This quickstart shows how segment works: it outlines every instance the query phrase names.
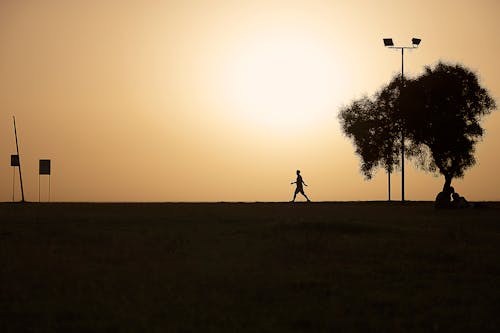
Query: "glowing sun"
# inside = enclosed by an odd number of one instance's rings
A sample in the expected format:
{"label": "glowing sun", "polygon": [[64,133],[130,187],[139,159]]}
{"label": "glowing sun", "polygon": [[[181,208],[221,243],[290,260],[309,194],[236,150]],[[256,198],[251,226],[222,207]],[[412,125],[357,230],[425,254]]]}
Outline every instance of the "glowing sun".
{"label": "glowing sun", "polygon": [[227,92],[234,108],[247,120],[260,126],[264,126],[274,130],[292,130],[310,128],[316,122],[320,122],[322,116],[326,113],[332,114],[333,108],[332,98],[339,81],[339,69],[333,50],[316,38],[302,34],[296,34],[289,32],[282,32],[268,35],[261,35],[240,44],[231,63],[228,68]]}

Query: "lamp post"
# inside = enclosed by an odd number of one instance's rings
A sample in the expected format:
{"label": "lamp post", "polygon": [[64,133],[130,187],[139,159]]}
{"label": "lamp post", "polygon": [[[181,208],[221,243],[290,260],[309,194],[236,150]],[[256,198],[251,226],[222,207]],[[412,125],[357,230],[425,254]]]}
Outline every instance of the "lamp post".
{"label": "lamp post", "polygon": [[[416,38],[412,38],[412,46],[395,46],[393,42],[392,38],[383,38],[384,46],[389,48],[396,49],[401,49],[401,91],[404,84],[404,49],[414,49],[418,47],[422,39]],[[405,148],[404,141],[405,137],[404,134],[404,130],[402,127],[401,132],[401,160],[402,182],[402,192],[401,201],[405,202],[405,193],[404,172],[404,160]],[[390,185],[390,172],[389,174],[389,187]],[[390,189],[389,191],[389,201],[390,199]]]}

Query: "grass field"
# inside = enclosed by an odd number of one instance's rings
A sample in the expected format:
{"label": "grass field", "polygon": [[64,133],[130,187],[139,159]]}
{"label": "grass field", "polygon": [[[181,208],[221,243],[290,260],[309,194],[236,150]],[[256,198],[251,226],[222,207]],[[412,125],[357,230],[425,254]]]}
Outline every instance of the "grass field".
{"label": "grass field", "polygon": [[292,203],[134,204],[0,204],[0,332],[352,332],[499,332],[500,326],[500,203],[485,203],[482,208],[435,211],[431,202],[388,203],[384,202],[290,204]]}

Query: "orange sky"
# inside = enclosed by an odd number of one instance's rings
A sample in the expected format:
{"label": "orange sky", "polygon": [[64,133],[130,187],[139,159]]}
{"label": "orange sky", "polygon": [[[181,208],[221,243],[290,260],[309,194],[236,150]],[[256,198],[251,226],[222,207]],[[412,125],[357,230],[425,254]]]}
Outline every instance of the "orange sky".
{"label": "orange sky", "polygon": [[[52,159],[51,200],[56,201],[283,201],[291,199],[296,168],[300,168],[307,184],[306,191],[312,200],[385,200],[387,196],[387,175],[380,170],[372,181],[365,181],[359,171],[359,162],[351,142],[340,132],[337,114],[341,106],[365,94],[372,94],[400,70],[400,53],[383,47],[382,38],[391,37],[400,45],[410,44],[411,37],[422,38],[421,47],[405,54],[405,73],[415,75],[439,60],[460,62],[478,72],[482,83],[500,104],[500,68],[496,60],[500,51],[499,22],[500,2],[494,0],[466,1],[251,1],[63,0],[26,1],[1,0],[0,8],[0,201],[12,201],[12,170],[9,157],[16,152],[11,116],[16,115],[26,200],[38,201],[38,159]],[[471,200],[500,200],[500,164],[497,154],[500,141],[500,115],[496,112],[485,118],[486,135],[477,148],[477,165],[465,173],[465,178],[454,182],[456,190]],[[406,200],[433,200],[443,183],[442,178],[418,171],[406,161]],[[400,173],[392,176],[392,199],[400,199]],[[41,177],[42,201],[47,199],[48,177]],[[20,197],[16,178],[16,200]]]}

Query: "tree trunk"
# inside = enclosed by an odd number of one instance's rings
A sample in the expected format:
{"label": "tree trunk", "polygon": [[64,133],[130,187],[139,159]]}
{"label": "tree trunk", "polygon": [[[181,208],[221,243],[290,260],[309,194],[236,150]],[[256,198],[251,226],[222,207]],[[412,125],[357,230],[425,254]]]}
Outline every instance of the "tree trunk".
{"label": "tree trunk", "polygon": [[445,182],[443,187],[443,191],[445,191],[451,187],[451,185],[452,177],[449,175],[444,175],[445,177]]}

